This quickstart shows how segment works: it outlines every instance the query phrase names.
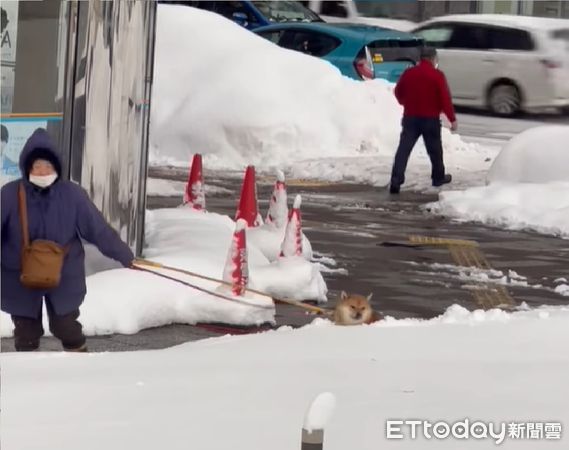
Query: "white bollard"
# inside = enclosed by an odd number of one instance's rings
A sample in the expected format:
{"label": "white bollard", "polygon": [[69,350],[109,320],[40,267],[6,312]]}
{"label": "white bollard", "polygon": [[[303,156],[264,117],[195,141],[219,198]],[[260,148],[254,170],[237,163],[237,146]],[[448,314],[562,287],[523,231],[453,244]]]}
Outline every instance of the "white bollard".
{"label": "white bollard", "polygon": [[326,392],[318,395],[312,402],[306,414],[302,431],[301,450],[323,450],[324,433],[324,429],[335,408],[336,402],[335,396],[332,393]]}

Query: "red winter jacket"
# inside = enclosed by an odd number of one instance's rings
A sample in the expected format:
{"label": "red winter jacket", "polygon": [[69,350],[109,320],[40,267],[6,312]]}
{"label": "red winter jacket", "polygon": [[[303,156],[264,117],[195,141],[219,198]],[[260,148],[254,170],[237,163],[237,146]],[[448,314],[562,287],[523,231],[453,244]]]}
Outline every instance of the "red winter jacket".
{"label": "red winter jacket", "polygon": [[456,118],[448,85],[445,76],[440,70],[436,69],[430,61],[422,60],[417,66],[407,69],[400,78],[395,89],[395,95],[399,103],[404,106],[404,116],[408,116],[428,118],[439,118],[442,111],[450,122],[455,122]]}

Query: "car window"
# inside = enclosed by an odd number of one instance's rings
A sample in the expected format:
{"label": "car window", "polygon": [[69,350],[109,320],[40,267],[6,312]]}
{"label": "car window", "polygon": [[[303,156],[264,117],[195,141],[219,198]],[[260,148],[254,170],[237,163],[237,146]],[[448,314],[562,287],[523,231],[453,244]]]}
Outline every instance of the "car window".
{"label": "car window", "polygon": [[446,48],[455,49],[482,50],[487,50],[489,47],[489,40],[488,27],[479,25],[469,24],[456,24]]}
{"label": "car window", "polygon": [[368,45],[372,58],[375,63],[396,61],[409,61],[415,63],[419,62],[421,48],[424,44],[421,39],[386,39],[371,42]]}
{"label": "car window", "polygon": [[569,42],[569,28],[567,29],[561,29],[551,32],[551,36],[553,39],[557,39],[567,41]]}
{"label": "car window", "polygon": [[275,44],[280,45],[284,32],[284,30],[276,30],[278,31],[259,32],[258,34],[262,37],[268,40],[269,40]]}
{"label": "car window", "polygon": [[523,30],[501,27],[493,27],[488,29],[489,43],[489,48],[494,49],[508,50],[529,51],[533,50],[535,47],[533,40],[529,32]]}
{"label": "car window", "polygon": [[249,23],[253,24],[257,24],[259,22],[256,18],[247,7],[244,2],[240,1],[216,1],[212,2],[209,2],[214,4],[215,12],[233,21],[233,15],[236,13],[242,13],[246,15]]}
{"label": "car window", "polygon": [[274,0],[272,1],[253,1],[252,3],[267,20],[274,23],[295,21],[310,22],[321,21],[320,17],[297,1]]}
{"label": "car window", "polygon": [[340,45],[341,41],[331,36],[321,33],[312,31],[300,30],[287,30],[285,34],[280,41],[279,45],[286,48],[314,56],[322,57],[328,54]]}
{"label": "car window", "polygon": [[557,48],[561,51],[569,52],[569,28],[567,29],[561,29],[553,31],[549,34],[552,39],[553,48]]}
{"label": "car window", "polygon": [[348,11],[344,1],[320,1],[321,9],[320,13],[324,16],[329,16],[343,18],[348,18]]}
{"label": "car window", "polygon": [[418,30],[413,33],[417,35],[424,39],[426,45],[438,48],[442,48],[446,47],[451,35],[453,30],[452,26],[446,25],[436,25],[434,26],[426,27]]}

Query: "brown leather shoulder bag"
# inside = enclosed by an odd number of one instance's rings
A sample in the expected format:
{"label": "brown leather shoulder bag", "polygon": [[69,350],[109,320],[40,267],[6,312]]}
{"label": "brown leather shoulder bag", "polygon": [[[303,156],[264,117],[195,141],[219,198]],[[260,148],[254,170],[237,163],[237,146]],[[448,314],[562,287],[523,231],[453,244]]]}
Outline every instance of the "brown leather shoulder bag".
{"label": "brown leather shoulder bag", "polygon": [[55,242],[47,240],[35,240],[30,243],[27,209],[26,194],[23,182],[19,187],[19,209],[22,237],[21,273],[20,280],[23,285],[31,289],[48,290],[55,288],[59,285],[61,278],[61,274],[64,260],[70,246],[64,247]]}

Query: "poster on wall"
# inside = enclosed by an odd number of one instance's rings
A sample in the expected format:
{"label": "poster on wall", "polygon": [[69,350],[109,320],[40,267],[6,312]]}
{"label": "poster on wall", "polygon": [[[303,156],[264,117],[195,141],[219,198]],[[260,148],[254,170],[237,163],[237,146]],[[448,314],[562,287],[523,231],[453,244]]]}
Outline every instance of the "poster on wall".
{"label": "poster on wall", "polygon": [[33,119],[35,120],[25,119],[3,119],[0,126],[1,130],[1,160],[0,183],[2,186],[10,181],[20,178],[19,159],[22,150],[27,140],[37,128],[47,128],[47,121],[45,118]]}
{"label": "poster on wall", "polygon": [[1,113],[12,113],[16,58],[16,46],[18,19],[18,2],[14,1],[3,1],[0,6],[1,34],[1,50],[0,54],[1,58]]}

